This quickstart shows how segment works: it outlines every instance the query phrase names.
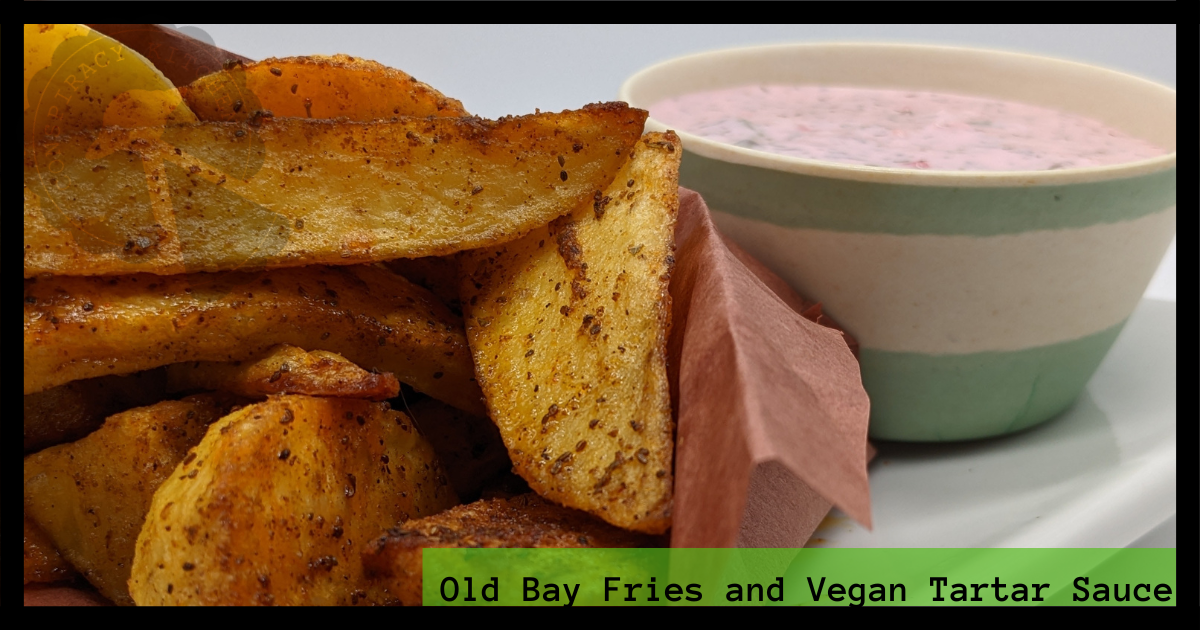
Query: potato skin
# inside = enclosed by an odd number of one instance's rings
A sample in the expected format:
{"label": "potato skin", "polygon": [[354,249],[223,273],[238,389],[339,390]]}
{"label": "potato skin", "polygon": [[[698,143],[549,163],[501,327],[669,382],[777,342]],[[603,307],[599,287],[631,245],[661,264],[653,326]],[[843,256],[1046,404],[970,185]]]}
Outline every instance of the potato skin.
{"label": "potato skin", "polygon": [[422,601],[422,548],[633,548],[666,546],[666,538],[633,533],[611,526],[585,513],[557,505],[531,493],[507,499],[482,500],[450,509],[440,514],[407,522],[394,528],[368,545],[363,553],[363,563],[368,576],[377,586],[398,598],[405,605],[420,605]]}
{"label": "potato skin", "polygon": [[434,295],[375,265],[170,276],[137,275],[112,278],[52,277],[25,281],[24,326],[24,385],[26,394],[74,380],[109,374],[122,374],[185,361],[235,361],[247,359],[278,343],[339,353],[360,366],[389,372],[418,390],[479,415],[485,414],[460,319],[449,312]]}
{"label": "potato skin", "polygon": [[185,101],[202,121],[250,121],[257,111],[266,110],[279,117],[330,119],[345,118],[359,122],[403,116],[467,116],[459,100],[450,98],[403,72],[372,61],[339,54],[330,56],[308,56],[266,59],[255,63],[237,63],[226,69],[200,78],[180,90]]}
{"label": "potato skin", "polygon": [[155,490],[185,458],[189,448],[197,444],[208,427],[228,408],[229,400],[203,394],[178,401],[166,401],[121,413],[108,418],[102,427],[79,441],[46,449],[24,459],[24,502],[26,515],[37,524],[63,556],[106,597],[119,604],[132,604],[127,587],[136,541]]}
{"label": "potato skin", "polygon": [[77,575],[73,568],[61,555],[53,543],[28,516],[23,516],[23,538],[24,584],[37,583],[51,583],[73,580]]}
{"label": "potato skin", "polygon": [[220,362],[209,361],[178,363],[167,367],[167,388],[174,392],[201,390],[223,391],[254,399],[264,398],[269,395],[290,393],[317,396],[365,399],[379,401],[399,396],[399,381],[391,373],[372,373],[356,365],[338,354],[319,350],[310,352],[288,344],[281,344],[267,349],[264,353],[244,361]]}
{"label": "potato skin", "polygon": [[587,511],[617,526],[658,535],[670,527],[674,430],[666,370],[666,343],[670,322],[669,276],[673,264],[674,227],[678,206],[679,143],[674,134],[648,134],[641,140],[611,186],[572,213],[510,244],[461,253],[463,307],[478,380],[517,471],[539,495],[567,506]]}
{"label": "potato skin", "polygon": [[209,123],[138,129],[107,128],[43,140],[26,152],[24,168],[24,273],[27,278],[42,274],[107,275],[143,272],[158,274],[329,264],[340,265],[443,254],[510,241],[567,212],[609,184],[642,129],[647,112],[609,102],[560,113],[542,113],[491,121],[475,118],[405,118],[371,123],[291,118],[261,118],[249,123]]}
{"label": "potato skin", "polygon": [[367,541],[398,522],[438,512],[458,502],[432,450],[408,418],[385,403],[289,395],[245,407],[218,421],[194,452],[196,457],[179,466],[155,496],[139,539],[129,588],[138,605],[330,605],[392,602],[369,589],[361,577],[361,550]]}
{"label": "potato skin", "polygon": [[108,416],[132,408],[150,405],[167,397],[165,388],[166,380],[164,370],[157,369],[120,376],[105,376],[71,382],[23,397],[23,449],[27,453],[81,438],[100,426]]}

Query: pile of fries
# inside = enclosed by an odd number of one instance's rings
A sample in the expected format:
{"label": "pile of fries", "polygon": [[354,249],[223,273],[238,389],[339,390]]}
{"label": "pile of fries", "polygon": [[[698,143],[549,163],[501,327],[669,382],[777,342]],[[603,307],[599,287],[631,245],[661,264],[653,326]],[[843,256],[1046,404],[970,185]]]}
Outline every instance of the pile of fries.
{"label": "pile of fries", "polygon": [[233,63],[186,86],[175,86],[143,56],[80,25],[26,25],[24,140],[24,583],[84,582],[118,604],[420,604],[420,548],[441,546],[662,546],[671,523],[674,430],[665,368],[680,144],[673,134],[642,133],[646,112],[616,102],[490,121],[470,116],[459,102],[393,68],[340,55]]}

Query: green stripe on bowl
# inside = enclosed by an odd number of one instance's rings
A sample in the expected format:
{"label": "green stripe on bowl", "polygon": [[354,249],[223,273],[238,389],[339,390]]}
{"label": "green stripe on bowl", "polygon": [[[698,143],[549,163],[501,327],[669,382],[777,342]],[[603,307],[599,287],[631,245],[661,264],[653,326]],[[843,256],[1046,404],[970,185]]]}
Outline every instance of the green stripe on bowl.
{"label": "green stripe on bowl", "polygon": [[1070,341],[1011,352],[987,352],[958,355],[932,355],[917,353],[892,352],[861,348],[860,355],[863,382],[871,400],[870,437],[878,439],[908,441],[951,441],[989,437],[1023,429],[1047,420],[1067,409],[1081,393],[1123,327],[1123,322],[1106,330]]}
{"label": "green stripe on bowl", "polygon": [[1086,226],[1129,220],[1166,209],[1176,203],[1176,168],[1124,179],[1054,186],[1002,187],[938,187],[875,183],[804,175],[724,162],[685,151],[680,172],[680,185],[699,191],[711,208],[783,226],[853,232],[987,236]]}

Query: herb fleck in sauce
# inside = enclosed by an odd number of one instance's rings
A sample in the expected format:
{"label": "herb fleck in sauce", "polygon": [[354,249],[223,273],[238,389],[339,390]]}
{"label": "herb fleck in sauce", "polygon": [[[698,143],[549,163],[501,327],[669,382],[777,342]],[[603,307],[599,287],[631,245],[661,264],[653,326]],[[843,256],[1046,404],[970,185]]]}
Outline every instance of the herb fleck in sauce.
{"label": "herb fleck in sauce", "polygon": [[666,124],[700,136],[746,148],[795,157],[879,167],[960,171],[1017,171],[1050,170],[1126,163],[1165,154],[1166,150],[1093,119],[1062,111],[1017,102],[942,93],[843,87],[792,85],[753,85],[681,95],[654,104],[652,114]]}

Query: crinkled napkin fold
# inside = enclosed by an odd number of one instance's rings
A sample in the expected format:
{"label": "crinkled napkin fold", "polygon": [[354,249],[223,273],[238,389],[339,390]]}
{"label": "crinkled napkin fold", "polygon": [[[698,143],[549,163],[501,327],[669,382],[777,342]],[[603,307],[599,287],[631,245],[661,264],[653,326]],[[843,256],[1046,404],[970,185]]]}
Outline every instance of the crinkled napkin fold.
{"label": "crinkled napkin fold", "polygon": [[803,546],[833,503],[862,524],[871,525],[867,471],[869,403],[849,338],[821,315],[819,307],[802,299],[782,281],[737,246],[722,239],[700,195],[681,188],[679,218],[676,231],[677,263],[672,277],[673,327],[668,352],[678,421],[672,547]]}

